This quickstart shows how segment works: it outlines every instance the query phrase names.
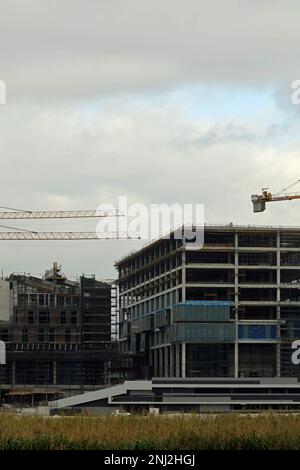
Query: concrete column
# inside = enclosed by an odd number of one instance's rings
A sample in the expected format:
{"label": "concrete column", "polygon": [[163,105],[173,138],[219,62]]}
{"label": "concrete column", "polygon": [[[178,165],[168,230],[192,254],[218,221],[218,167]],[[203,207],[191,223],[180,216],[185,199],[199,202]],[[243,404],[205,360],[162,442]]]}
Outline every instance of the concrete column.
{"label": "concrete column", "polygon": [[159,349],[159,377],[163,377],[164,375],[163,358],[163,349],[161,346]]}
{"label": "concrete column", "polygon": [[182,302],[185,302],[186,300],[186,258],[185,243],[184,245],[184,250],[182,253]]}
{"label": "concrete column", "polygon": [[237,378],[238,378],[239,374],[239,362],[238,358],[239,346],[238,341],[235,341],[234,348],[234,377]]}
{"label": "concrete column", "polygon": [[149,363],[149,367],[148,378],[152,376],[154,372],[153,371],[154,357],[153,359],[154,353],[155,352],[151,349],[150,348],[148,353]]}
{"label": "concrete column", "polygon": [[16,383],[15,378],[16,378],[15,375],[15,360],[13,360],[11,366],[11,379],[12,385],[15,385],[15,381]]}
{"label": "concrete column", "polygon": [[176,343],[175,349],[176,361],[176,377],[180,377],[180,347],[179,343]]}
{"label": "concrete column", "polygon": [[173,349],[173,345],[170,345],[169,355],[170,361],[170,377],[174,377],[174,366]]}
{"label": "concrete column", "polygon": [[108,363],[106,360],[103,365],[104,369],[104,384],[106,385],[110,385],[110,378],[108,372]]}
{"label": "concrete column", "polygon": [[56,385],[57,383],[57,372],[56,361],[53,361],[53,385]]}
{"label": "concrete column", "polygon": [[164,349],[164,377],[169,377],[169,361],[168,346],[165,346]]}
{"label": "concrete column", "polygon": [[[280,339],[280,325],[281,311],[280,306],[278,303],[276,308],[277,318],[277,333],[276,356],[276,376],[280,377],[281,375],[281,362]],[[277,234],[277,302],[279,303],[281,301],[281,291],[280,287],[281,281],[281,275],[280,266],[281,262],[280,257],[280,231],[278,231]]]}
{"label": "concrete column", "polygon": [[239,306],[239,271],[238,248],[238,233],[235,233],[235,261],[234,259],[235,267],[234,271],[235,287],[234,295],[235,311],[235,328],[236,336],[234,346],[234,377],[238,379],[239,373],[239,365],[238,354],[239,350],[238,345],[238,328],[239,312],[238,314]]}
{"label": "concrete column", "polygon": [[154,362],[153,366],[154,370],[153,373],[154,377],[158,377],[158,351],[156,347],[153,352],[154,352]]}
{"label": "concrete column", "polygon": [[182,377],[186,377],[186,343],[182,343],[182,355],[181,359],[182,363]]}

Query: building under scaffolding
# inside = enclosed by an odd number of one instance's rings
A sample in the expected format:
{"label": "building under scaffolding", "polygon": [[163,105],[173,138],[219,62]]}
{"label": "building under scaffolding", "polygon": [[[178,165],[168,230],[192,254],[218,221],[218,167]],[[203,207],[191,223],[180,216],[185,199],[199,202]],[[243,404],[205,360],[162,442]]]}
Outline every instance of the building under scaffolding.
{"label": "building under scaffolding", "polygon": [[6,343],[7,363],[0,366],[0,391],[2,395],[2,402],[41,402],[53,398],[80,393],[84,391],[103,387],[131,376],[130,371],[124,378],[124,368],[118,352],[117,335],[117,287],[113,283],[97,281],[94,277],[81,276],[77,282],[68,280],[61,272],[59,266],[54,262],[53,268],[45,273],[44,279],[26,275],[12,275],[7,279],[0,281],[0,339]]}
{"label": "building under scaffolding", "polygon": [[229,226],[206,226],[204,232],[204,245],[200,249],[193,240],[177,239],[172,232],[169,238],[161,238],[116,263],[119,274],[120,318],[120,337],[121,351],[129,356],[138,353],[143,355],[146,368],[145,377],[300,377],[300,367],[292,363],[292,342],[300,337],[300,228]]}

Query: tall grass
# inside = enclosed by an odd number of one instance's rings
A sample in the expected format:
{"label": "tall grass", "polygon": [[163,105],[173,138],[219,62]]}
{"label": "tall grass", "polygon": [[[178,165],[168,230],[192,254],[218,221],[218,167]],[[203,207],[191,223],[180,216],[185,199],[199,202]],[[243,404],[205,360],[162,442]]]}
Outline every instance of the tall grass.
{"label": "tall grass", "polygon": [[72,449],[109,449],[113,450],[122,449],[175,450],[206,449],[300,449],[300,415],[290,415],[270,414],[253,416],[236,414],[203,417],[195,416],[167,416],[149,417],[145,416],[115,417],[68,417],[52,418],[23,416],[10,413],[3,413],[0,417],[0,449],[13,449],[51,449],[55,450]]}

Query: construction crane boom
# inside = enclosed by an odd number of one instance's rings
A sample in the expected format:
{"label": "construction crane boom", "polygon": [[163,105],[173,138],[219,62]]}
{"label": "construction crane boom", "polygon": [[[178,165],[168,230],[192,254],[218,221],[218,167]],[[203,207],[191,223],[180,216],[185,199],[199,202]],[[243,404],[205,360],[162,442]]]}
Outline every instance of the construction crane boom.
{"label": "construction crane boom", "polygon": [[291,193],[289,194],[284,192],[286,191],[300,182],[298,179],[296,182],[283,189],[279,192],[273,194],[263,187],[262,194],[258,195],[252,195],[251,200],[253,204],[253,212],[257,213],[258,212],[262,212],[266,210],[266,203],[271,202],[288,201],[293,200],[300,199],[300,193]]}
{"label": "construction crane boom", "polygon": [[[38,240],[42,241],[49,240],[106,240],[129,239],[141,239],[137,233],[121,232],[104,232],[100,233],[96,232],[38,232],[33,230],[29,230],[21,228],[17,228],[6,225],[0,225],[0,227],[8,229],[10,231],[0,231],[0,240]],[[11,208],[11,207],[0,206],[0,209],[5,209],[5,211],[0,211],[0,220],[8,219],[11,220],[15,219],[19,220],[24,219],[54,219],[77,218],[95,217],[99,218],[108,217],[116,217],[124,215],[118,210],[52,210],[34,211]]]}
{"label": "construction crane boom", "polygon": [[19,219],[37,219],[50,218],[54,219],[71,218],[83,218],[90,217],[88,218],[97,217],[116,217],[124,215],[120,211],[116,210],[70,210],[68,211],[64,210],[30,211],[24,210],[12,211],[0,211],[0,219],[9,219],[14,220]]}
{"label": "construction crane boom", "polygon": [[25,231],[21,232],[18,231],[14,232],[0,232],[0,240],[37,240],[41,241],[50,240],[106,240],[129,239],[138,239],[142,238],[136,233],[120,232],[103,232],[99,233],[93,232],[37,232]]}

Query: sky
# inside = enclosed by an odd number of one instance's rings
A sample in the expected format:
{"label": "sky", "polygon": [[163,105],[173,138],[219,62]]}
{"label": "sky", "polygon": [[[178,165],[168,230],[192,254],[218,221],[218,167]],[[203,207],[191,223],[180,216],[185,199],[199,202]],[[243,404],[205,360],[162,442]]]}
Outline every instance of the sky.
{"label": "sky", "polygon": [[[38,0],[2,0],[0,20],[0,78],[6,85],[6,105],[0,105],[0,205],[32,210],[53,209],[95,209],[103,203],[116,203],[119,196],[127,196],[129,204],[176,203],[204,204],[206,223],[298,225],[299,202],[271,203],[265,213],[252,214],[250,195],[268,187],[275,192],[300,178],[300,106],[292,102],[292,83],[300,78],[299,52],[300,36],[299,20],[300,4],[298,0],[206,0],[151,0]],[[144,241],[98,241],[41,242],[0,242],[0,269],[6,275],[12,272],[24,272],[39,276],[55,261],[60,262],[66,275],[93,274],[102,279],[117,277],[113,262],[143,245]],[[14,227],[45,231],[95,231],[97,220],[63,221],[10,222]]]}

